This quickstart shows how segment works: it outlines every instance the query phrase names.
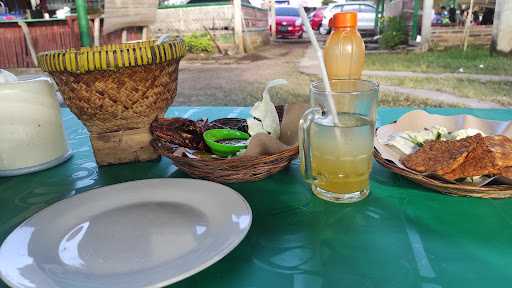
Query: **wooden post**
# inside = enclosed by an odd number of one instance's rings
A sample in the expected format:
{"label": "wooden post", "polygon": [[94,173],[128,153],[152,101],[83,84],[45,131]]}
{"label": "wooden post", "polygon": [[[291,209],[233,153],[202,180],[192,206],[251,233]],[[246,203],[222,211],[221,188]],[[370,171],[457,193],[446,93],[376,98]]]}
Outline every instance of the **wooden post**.
{"label": "wooden post", "polygon": [[94,36],[93,34],[94,42],[94,46],[96,47],[100,46],[100,21],[101,23],[99,15],[98,17],[95,17],[93,21],[94,31]]}
{"label": "wooden post", "polygon": [[121,43],[126,43],[128,41],[127,38],[127,29],[123,29],[122,32],[122,36]]}
{"label": "wooden post", "polygon": [[493,21],[492,34],[492,39],[490,47],[490,51],[492,55],[493,54],[497,52],[498,37],[500,34],[502,20],[501,19],[501,12],[499,12],[500,10],[504,8],[502,7],[506,0],[496,0],[495,8],[495,12]]}
{"label": "wooden post", "polygon": [[474,0],[471,0],[470,2],[470,6],[468,12],[468,14],[466,18],[464,32],[464,46],[463,51],[466,51],[467,48],[469,35],[470,31],[470,27],[472,20],[472,15]]}
{"label": "wooden post", "polygon": [[239,53],[244,53],[243,37],[242,20],[242,11],[241,0],[233,0],[233,12],[234,32],[234,36],[235,44],[237,45]]}
{"label": "wooden post", "polygon": [[493,23],[492,40],[490,49],[491,53],[509,54],[512,55],[512,1],[508,0],[496,0],[495,9],[494,19]]}
{"label": "wooden post", "polygon": [[422,24],[421,31],[422,49],[423,51],[427,51],[430,47],[431,43],[431,26],[432,18],[433,0],[423,0],[423,5]]}
{"label": "wooden post", "polygon": [[147,41],[148,37],[148,26],[144,26],[142,29],[142,41]]}
{"label": "wooden post", "polygon": [[276,39],[276,21],[275,6],[275,2],[276,1],[272,0],[270,2],[270,8],[271,18],[270,22],[271,27],[272,41],[275,41]]}
{"label": "wooden post", "polygon": [[36,54],[31,37],[29,29],[25,22],[21,21],[16,22],[18,23],[18,24],[21,28],[24,34],[31,56],[32,59],[36,67],[38,66],[38,63]]}

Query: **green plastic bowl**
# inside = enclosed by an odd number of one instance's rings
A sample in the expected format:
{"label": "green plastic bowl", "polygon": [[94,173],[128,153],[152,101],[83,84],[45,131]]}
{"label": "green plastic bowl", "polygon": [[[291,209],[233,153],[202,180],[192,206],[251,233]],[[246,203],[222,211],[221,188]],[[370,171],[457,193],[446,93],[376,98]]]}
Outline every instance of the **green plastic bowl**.
{"label": "green plastic bowl", "polygon": [[248,145],[232,145],[222,144],[215,141],[224,140],[235,139],[248,140],[250,137],[250,135],[241,131],[232,129],[212,129],[203,133],[203,137],[206,143],[210,148],[214,154],[224,157],[227,157],[235,154],[241,150],[246,148]]}

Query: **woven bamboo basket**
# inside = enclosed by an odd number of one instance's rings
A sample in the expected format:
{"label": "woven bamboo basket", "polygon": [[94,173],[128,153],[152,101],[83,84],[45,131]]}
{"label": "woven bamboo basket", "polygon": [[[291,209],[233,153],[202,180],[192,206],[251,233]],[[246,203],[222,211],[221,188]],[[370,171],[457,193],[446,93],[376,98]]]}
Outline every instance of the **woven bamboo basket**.
{"label": "woven bamboo basket", "polygon": [[155,138],[151,143],[158,153],[171,159],[176,167],[182,170],[192,177],[209,180],[214,182],[227,183],[248,182],[261,180],[286,168],[292,160],[296,158],[298,154],[298,146],[292,147],[274,155],[254,156],[245,156],[234,158],[218,159],[214,158],[208,159],[195,159],[184,156],[179,156],[174,154],[175,150],[171,148],[163,142]]}
{"label": "woven bamboo basket", "polygon": [[482,198],[491,198],[495,199],[508,198],[512,197],[512,186],[508,185],[486,185],[481,187],[461,184],[454,184],[431,178],[401,168],[391,161],[384,159],[378,151],[374,148],[374,158],[378,163],[394,172],[403,176],[414,182],[426,187],[442,193],[457,196],[464,196]]}
{"label": "woven bamboo basket", "polygon": [[186,52],[183,40],[176,39],[159,45],[154,41],[104,46],[93,48],[81,48],[80,50],[54,51],[47,52],[37,55],[40,68],[53,76],[68,107],[84,124],[88,129],[96,160],[99,165],[105,165],[155,159],[160,156],[150,146],[151,135],[149,129],[150,124],[157,116],[161,116],[172,103],[176,94],[179,62]]}

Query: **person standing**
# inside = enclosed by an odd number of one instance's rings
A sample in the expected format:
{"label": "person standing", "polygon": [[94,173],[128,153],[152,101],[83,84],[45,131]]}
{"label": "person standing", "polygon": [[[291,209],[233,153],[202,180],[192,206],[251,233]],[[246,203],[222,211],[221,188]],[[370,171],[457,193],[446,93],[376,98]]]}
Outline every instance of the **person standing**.
{"label": "person standing", "polygon": [[465,6],[461,5],[459,5],[459,7],[457,15],[457,25],[459,26],[463,26],[465,22],[466,13],[465,8]]}
{"label": "person standing", "polygon": [[494,9],[492,8],[486,7],[484,10],[482,17],[481,24],[482,25],[493,25],[494,11]]}
{"label": "person standing", "polygon": [[455,24],[457,21],[457,11],[454,5],[451,5],[449,9],[448,10],[448,16],[450,23]]}
{"label": "person standing", "polygon": [[479,13],[478,8],[475,8],[472,13],[472,21],[474,25],[479,25],[480,23],[480,17]]}

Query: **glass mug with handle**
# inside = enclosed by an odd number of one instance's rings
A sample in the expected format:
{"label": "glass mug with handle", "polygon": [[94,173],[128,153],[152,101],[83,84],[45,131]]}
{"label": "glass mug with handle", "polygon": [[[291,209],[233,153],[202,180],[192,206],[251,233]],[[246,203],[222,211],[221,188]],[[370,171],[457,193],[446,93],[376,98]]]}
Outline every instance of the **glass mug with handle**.
{"label": "glass mug with handle", "polygon": [[376,111],[378,99],[378,84],[374,82],[361,80],[332,80],[330,83],[337,116],[339,121],[335,123],[333,116],[328,108],[328,95],[321,81],[312,82],[310,90],[313,107],[305,112],[300,122],[299,129],[299,141],[301,170],[305,180],[311,184],[314,194],[321,198],[334,202],[347,203],[355,202],[364,199],[369,193],[369,178],[372,162],[373,141],[376,117]]}

